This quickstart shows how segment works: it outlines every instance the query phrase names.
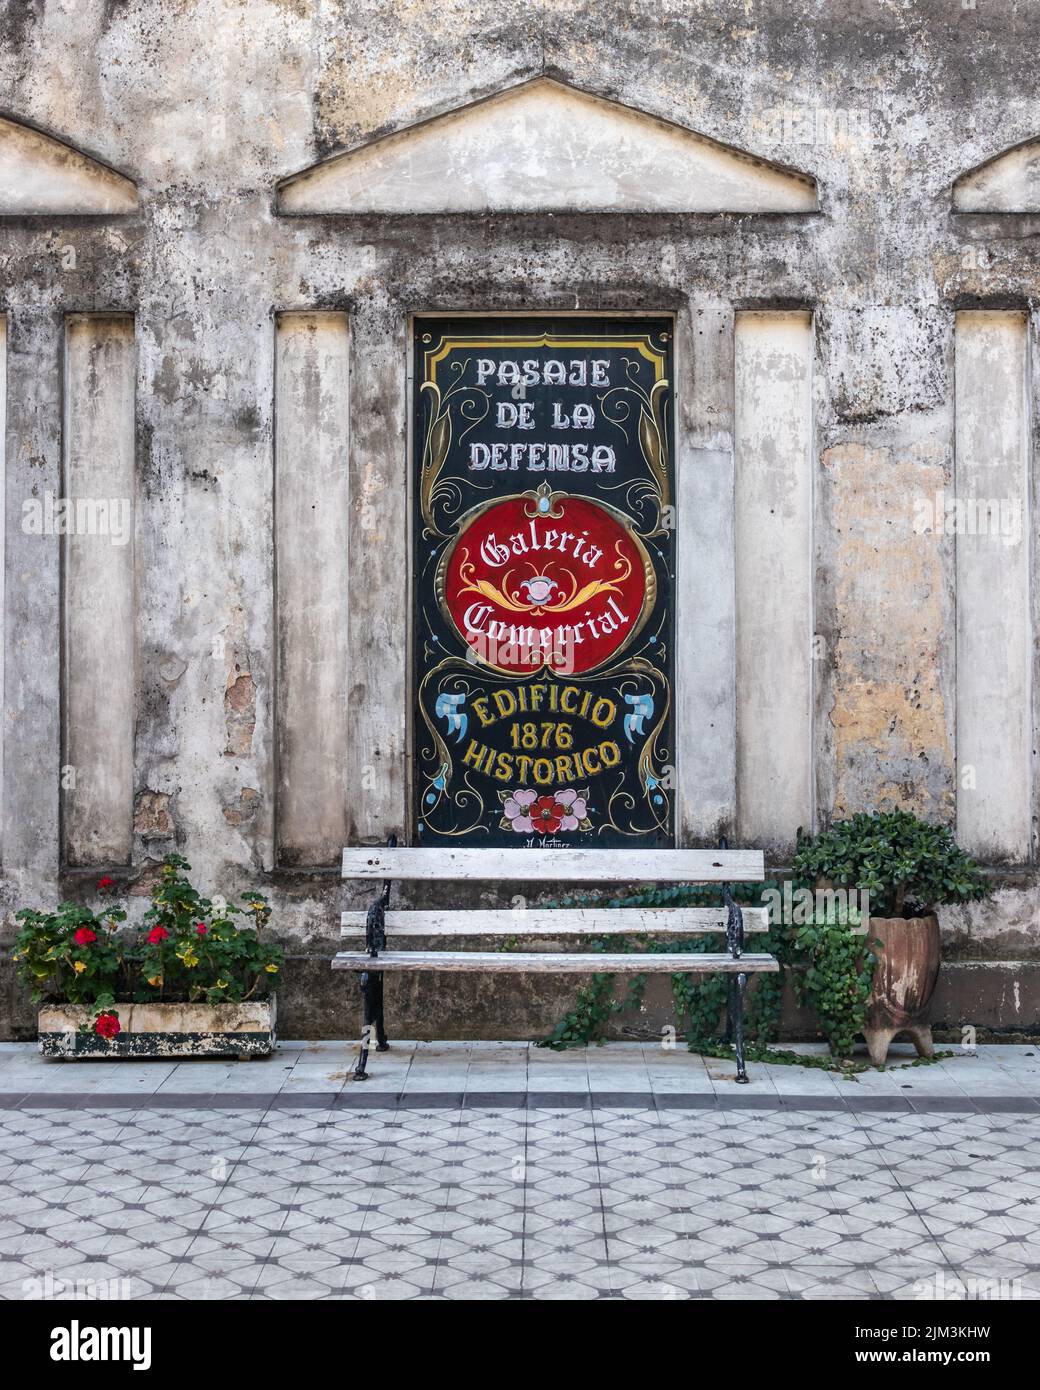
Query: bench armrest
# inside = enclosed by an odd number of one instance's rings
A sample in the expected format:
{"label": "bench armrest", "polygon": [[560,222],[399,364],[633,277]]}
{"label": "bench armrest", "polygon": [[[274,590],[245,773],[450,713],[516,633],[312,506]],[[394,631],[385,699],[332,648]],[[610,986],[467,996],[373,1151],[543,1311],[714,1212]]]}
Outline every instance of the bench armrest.
{"label": "bench armrest", "polygon": [[[727,910],[727,925],[726,929],[727,947],[734,961],[743,955],[744,945],[743,917],[740,908],[734,903],[729,883],[723,883],[722,888],[723,900]],[[722,852],[728,849],[728,841],[725,837],[719,839],[719,848]]]}
{"label": "bench armrest", "polygon": [[[385,912],[389,903],[392,884],[391,879],[385,879],[377,896],[368,909],[366,920],[366,950],[369,956],[375,958],[386,946]],[[390,835],[386,848],[395,848],[397,843],[396,835]]]}

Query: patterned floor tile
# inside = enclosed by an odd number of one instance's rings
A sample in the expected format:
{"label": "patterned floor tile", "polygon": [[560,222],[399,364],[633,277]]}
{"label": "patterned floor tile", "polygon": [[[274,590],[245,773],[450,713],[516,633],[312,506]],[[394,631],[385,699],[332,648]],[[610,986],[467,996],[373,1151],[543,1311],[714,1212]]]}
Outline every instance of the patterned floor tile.
{"label": "patterned floor tile", "polygon": [[[923,1296],[1040,1298],[1040,1112],[656,1107],[646,1075],[671,1083],[677,1074],[649,1044],[634,1062],[587,1060],[594,1105],[444,1102],[453,1085],[491,1093],[508,1072],[516,1089],[565,1092],[585,1075],[586,1058],[528,1063],[522,1048],[490,1065],[466,1065],[468,1050],[459,1045],[448,1076],[427,1051],[417,1071],[431,1098],[355,1109],[311,1103],[312,1088],[338,1089],[332,1061],[293,1063],[301,1101],[226,1110],[200,1100],[174,1104],[176,1073],[170,1072],[149,1108],[0,1110],[0,1298],[85,1297],[98,1281],[120,1281],[134,1298],[457,1300],[917,1299]],[[247,1085],[220,1064],[209,1078],[185,1069],[193,1087]],[[680,1057],[704,1083],[728,1068]],[[986,1069],[975,1063],[955,1076],[962,1088]],[[906,1094],[898,1072],[886,1078],[890,1094]],[[915,1095],[926,1095],[928,1073],[914,1074]],[[104,1160],[98,1158],[98,1121],[105,1124]],[[873,1077],[857,1093],[881,1094]]]}

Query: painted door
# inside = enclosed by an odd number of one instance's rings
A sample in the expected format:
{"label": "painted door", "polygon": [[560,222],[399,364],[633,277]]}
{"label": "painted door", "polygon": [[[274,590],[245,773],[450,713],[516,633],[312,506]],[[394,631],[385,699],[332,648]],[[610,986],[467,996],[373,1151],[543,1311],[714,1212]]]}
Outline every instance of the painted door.
{"label": "painted door", "polygon": [[413,530],[414,811],[416,842],[525,847],[674,845],[673,700],[674,590],[671,321],[662,319],[418,320],[415,335]]}

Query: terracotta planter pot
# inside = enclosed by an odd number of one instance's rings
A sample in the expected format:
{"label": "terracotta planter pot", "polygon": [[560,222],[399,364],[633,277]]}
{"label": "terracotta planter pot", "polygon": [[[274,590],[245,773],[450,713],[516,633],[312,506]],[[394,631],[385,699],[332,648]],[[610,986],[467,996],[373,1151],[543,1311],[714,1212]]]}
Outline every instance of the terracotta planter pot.
{"label": "terracotta planter pot", "polygon": [[876,1065],[884,1065],[891,1041],[898,1033],[907,1033],[920,1056],[932,1056],[934,1051],[928,1012],[940,965],[940,935],[936,915],[931,913],[915,918],[871,918],[869,941],[881,941],[881,947],[872,947],[878,958],[863,1031],[871,1060]]}

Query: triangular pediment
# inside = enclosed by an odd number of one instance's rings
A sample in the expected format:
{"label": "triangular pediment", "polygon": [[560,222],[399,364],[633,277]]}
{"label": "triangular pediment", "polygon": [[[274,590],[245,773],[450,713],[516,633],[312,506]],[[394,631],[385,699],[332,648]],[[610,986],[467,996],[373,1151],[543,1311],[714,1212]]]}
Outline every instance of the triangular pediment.
{"label": "triangular pediment", "polygon": [[672,123],[544,76],[385,136],[284,179],[279,189],[279,210],[293,214],[350,213],[607,212],[637,213],[804,212],[817,209],[817,188],[812,177],[771,164]]}
{"label": "triangular pediment", "polygon": [[91,215],[123,213],[135,210],[138,205],[137,190],[132,181],[59,140],[7,118],[0,117],[0,216],[55,215]]}
{"label": "triangular pediment", "polygon": [[1040,212],[1040,137],[1013,147],[960,176],[954,184],[952,202],[954,211],[969,212]]}

